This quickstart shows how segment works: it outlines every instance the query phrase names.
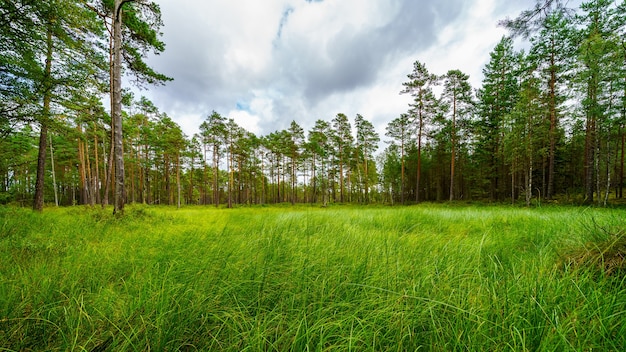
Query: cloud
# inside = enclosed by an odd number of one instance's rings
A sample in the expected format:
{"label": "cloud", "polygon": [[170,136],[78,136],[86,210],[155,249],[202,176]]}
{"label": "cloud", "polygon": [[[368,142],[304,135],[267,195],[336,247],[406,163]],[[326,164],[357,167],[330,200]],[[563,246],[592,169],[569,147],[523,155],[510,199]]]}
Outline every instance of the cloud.
{"label": "cloud", "polygon": [[198,0],[159,0],[164,22],[165,52],[149,59],[150,64],[176,80],[162,87],[151,87],[149,91],[140,93],[146,96],[181,125],[187,134],[195,133],[203,119],[213,110],[230,117],[249,130],[260,135],[286,128],[293,119],[307,129],[318,119],[330,120],[340,111],[353,118],[358,112],[381,127],[407,109],[408,97],[398,95],[414,60],[424,61],[434,73],[444,73],[449,69],[459,68],[474,76],[479,75],[490,51],[502,35],[495,26],[498,19],[507,15],[514,16],[518,13],[493,0],[451,0],[429,1],[401,0],[305,0],[214,0],[209,2]]}
{"label": "cloud", "polygon": [[397,1],[364,2],[344,0],[346,1],[329,1],[311,6],[298,7],[293,12],[289,22],[282,31],[286,32],[277,48],[276,61],[291,72],[291,85],[302,88],[304,97],[312,105],[335,93],[352,90],[375,83],[387,64],[393,63],[398,57],[432,46],[436,40],[437,23],[449,21],[459,15],[460,1],[441,1],[424,4],[409,0]]}

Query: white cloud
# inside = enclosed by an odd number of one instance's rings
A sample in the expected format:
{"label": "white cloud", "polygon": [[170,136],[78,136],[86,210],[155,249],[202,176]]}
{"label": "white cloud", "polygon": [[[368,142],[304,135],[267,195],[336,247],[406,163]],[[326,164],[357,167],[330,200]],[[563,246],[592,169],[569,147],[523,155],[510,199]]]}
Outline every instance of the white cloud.
{"label": "white cloud", "polygon": [[[466,15],[460,21],[446,24],[438,38],[438,45],[432,47],[423,53],[424,61],[431,72],[438,74],[444,74],[449,70],[458,69],[465,73],[470,75],[470,80],[474,88],[479,88],[483,78],[482,69],[489,59],[491,51],[503,36],[507,34],[506,30],[497,26],[497,21],[501,19],[502,14],[495,13],[497,3],[493,0],[476,0],[465,6]],[[514,12],[511,16],[515,16],[518,12]]]}
{"label": "white cloud", "polygon": [[259,135],[286,128],[293,119],[308,130],[317,119],[331,120],[339,111],[353,119],[358,112],[377,126],[382,138],[385,124],[406,110],[409,97],[398,94],[415,60],[423,61],[433,73],[442,74],[451,69],[460,69],[470,75],[474,86],[480,83],[481,71],[491,51],[505,31],[496,27],[497,19],[517,15],[522,4],[498,3],[494,0],[443,0],[432,2],[409,0],[328,0],[311,2],[302,0],[212,0],[159,0],[165,25],[163,29],[166,51],[149,62],[159,71],[174,77],[175,81],[163,87],[151,87],[148,92],[141,92],[182,126],[190,136],[212,110],[233,118],[244,128]]}
{"label": "white cloud", "polygon": [[261,120],[259,116],[251,114],[250,112],[242,110],[232,110],[225,116],[228,118],[232,118],[236,123],[247,131],[257,134],[261,131],[258,125],[258,121]]}

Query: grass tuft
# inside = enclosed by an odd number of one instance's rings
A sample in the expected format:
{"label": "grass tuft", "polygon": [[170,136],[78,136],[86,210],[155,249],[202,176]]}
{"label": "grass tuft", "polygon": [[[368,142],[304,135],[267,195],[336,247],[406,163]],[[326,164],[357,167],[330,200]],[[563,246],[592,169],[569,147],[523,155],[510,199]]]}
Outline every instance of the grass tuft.
{"label": "grass tuft", "polygon": [[594,240],[586,243],[583,247],[571,249],[565,256],[563,261],[565,266],[574,268],[578,270],[582,269],[596,272],[604,276],[614,276],[622,279],[626,278],[626,232],[621,229],[610,231],[601,228],[601,235],[596,235]]}

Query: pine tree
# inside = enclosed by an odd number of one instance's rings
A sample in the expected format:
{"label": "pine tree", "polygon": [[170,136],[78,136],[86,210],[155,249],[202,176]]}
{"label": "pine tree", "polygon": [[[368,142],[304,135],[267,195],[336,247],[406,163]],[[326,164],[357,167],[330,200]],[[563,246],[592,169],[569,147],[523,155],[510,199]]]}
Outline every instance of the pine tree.
{"label": "pine tree", "polygon": [[235,155],[240,143],[244,136],[244,130],[231,118],[229,118],[224,125],[225,137],[225,142],[227,146],[228,156],[228,174],[227,197],[227,204],[228,208],[233,208],[233,191],[235,182],[234,178],[235,168]]}
{"label": "pine tree", "polygon": [[413,97],[413,101],[410,105],[409,114],[414,121],[416,126],[417,140],[417,157],[416,180],[415,201],[420,202],[420,195],[422,166],[422,147],[427,125],[431,123],[437,113],[438,106],[438,102],[433,92],[433,88],[439,83],[439,78],[435,75],[430,73],[422,62],[416,61],[412,72],[408,75],[409,81],[403,83],[404,88],[400,94],[409,94]]}
{"label": "pine tree", "polygon": [[[539,144],[537,136],[544,132],[542,122],[546,114],[547,108],[542,99],[542,92],[539,79],[536,77],[537,65],[532,59],[524,56],[521,62],[522,72],[520,79],[521,83],[518,99],[509,117],[509,122],[510,130],[504,135],[504,145],[508,161],[511,166],[511,201],[515,204],[519,187],[523,192],[526,205],[529,206],[532,198],[534,165],[541,149],[546,150],[545,146]],[[518,173],[522,173],[523,177],[517,177]]]}
{"label": "pine tree", "polygon": [[204,145],[210,146],[212,153],[212,168],[213,174],[212,181],[213,203],[217,208],[219,205],[219,164],[221,152],[221,145],[225,142],[226,128],[225,124],[227,120],[214,110],[200,126],[200,130]]}
{"label": "pine tree", "polygon": [[473,104],[472,89],[469,80],[469,76],[458,70],[451,70],[443,77],[444,83],[444,90],[442,94],[442,101],[447,107],[449,118],[449,136],[451,156],[450,161],[450,192],[449,197],[451,201],[455,199],[455,177],[457,153],[461,135],[460,130],[466,130],[473,113]]}
{"label": "pine tree", "polygon": [[473,125],[473,133],[476,139],[475,152],[478,174],[474,175],[475,183],[483,190],[482,184],[485,179],[488,184],[487,188],[489,197],[494,200],[500,198],[504,190],[503,188],[505,168],[503,164],[503,154],[501,149],[505,118],[510,114],[514,107],[518,98],[519,87],[518,78],[518,55],[513,49],[513,40],[508,37],[503,37],[490,54],[490,61],[483,70],[484,77],[482,86],[477,93],[477,106],[479,118]]}
{"label": "pine tree", "polygon": [[83,2],[87,7],[104,19],[104,24],[108,26],[110,38],[110,93],[113,140],[111,157],[115,158],[115,192],[114,213],[123,214],[124,206],[126,202],[123,144],[122,117],[121,109],[122,101],[121,72],[123,63],[135,78],[138,85],[147,84],[160,84],[170,80],[170,78],[153,70],[142,60],[149,50],[159,55],[166,47],[163,42],[158,39],[160,29],[163,25],[159,5],[153,2],[134,0],[94,0]]}
{"label": "pine tree", "polygon": [[364,199],[365,203],[369,203],[370,173],[370,163],[373,157],[373,152],[378,149],[378,144],[380,138],[372,123],[366,120],[359,114],[357,114],[355,120],[356,136],[357,134],[356,143],[357,155],[363,166],[363,173],[361,178],[363,183]]}
{"label": "pine tree", "polygon": [[562,137],[559,129],[561,116],[563,115],[562,106],[568,97],[565,92],[567,77],[570,73],[575,52],[572,36],[574,32],[571,21],[562,12],[555,12],[548,15],[542,23],[542,28],[531,40],[532,47],[529,55],[539,64],[539,70],[545,89],[544,98],[547,110],[546,122],[549,126],[547,152],[547,185],[543,191],[546,199],[551,199],[555,192],[554,186],[555,174],[556,151],[557,144]]}
{"label": "pine tree", "polygon": [[291,161],[291,205],[295,204],[297,200],[297,191],[296,187],[297,183],[297,175],[299,160],[301,154],[301,150],[304,139],[304,131],[296,121],[292,121],[288,130],[290,138],[288,142],[289,154]]}
{"label": "pine tree", "polygon": [[410,120],[408,114],[402,114],[401,116],[393,120],[387,125],[386,132],[386,136],[387,136],[392,138],[391,142],[398,146],[400,149],[400,162],[401,166],[400,185],[400,201],[403,205],[405,202],[405,151],[409,143],[411,133]]}
{"label": "pine tree", "polygon": [[334,151],[336,159],[336,163],[339,171],[339,185],[340,197],[339,201],[342,203],[346,200],[345,195],[345,189],[346,171],[348,171],[348,162],[352,151],[354,139],[352,135],[350,123],[346,115],[340,112],[332,121],[332,129],[331,140],[334,147]]}
{"label": "pine tree", "polygon": [[599,135],[601,127],[604,123],[608,105],[606,85],[609,76],[607,70],[610,66],[608,62],[610,44],[609,37],[611,35],[609,9],[613,2],[609,0],[593,0],[580,5],[583,12],[578,18],[578,22],[583,26],[580,35],[580,40],[578,53],[580,66],[577,75],[581,82],[581,88],[584,92],[584,97],[582,101],[582,107],[585,114],[585,156],[584,173],[585,201],[591,204],[594,200],[594,193],[600,193],[599,177],[600,167],[600,157],[599,152],[602,142]]}
{"label": "pine tree", "polygon": [[[317,120],[313,128],[309,131],[307,147],[312,155],[312,171],[311,182],[313,183],[312,190],[313,194],[312,198],[312,202],[317,202],[318,194],[318,187],[320,188],[320,192],[322,195],[322,202],[325,207],[327,203],[327,197],[328,175],[326,174],[327,168],[327,159],[330,154],[330,124],[323,120]],[[319,160],[320,170],[319,174],[317,171],[317,164]]]}

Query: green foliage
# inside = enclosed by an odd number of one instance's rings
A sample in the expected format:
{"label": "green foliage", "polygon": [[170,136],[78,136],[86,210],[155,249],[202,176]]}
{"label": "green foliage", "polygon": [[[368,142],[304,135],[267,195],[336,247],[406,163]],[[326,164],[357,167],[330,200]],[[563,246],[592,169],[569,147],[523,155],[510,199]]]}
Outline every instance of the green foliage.
{"label": "green foliage", "polygon": [[482,86],[477,93],[478,120],[473,124],[473,131],[476,141],[474,159],[478,165],[476,177],[478,188],[475,192],[482,197],[487,196],[492,199],[502,199],[506,190],[500,185],[505,177],[505,156],[503,148],[503,137],[507,135],[506,130],[506,117],[511,113],[517,102],[519,91],[519,85],[517,81],[519,56],[514,50],[512,38],[503,37],[490,54],[490,61],[483,70],[484,77]]}
{"label": "green foliage", "polygon": [[[123,38],[123,48],[122,52],[124,64],[134,76],[136,84],[140,86],[147,84],[163,84],[168,81],[172,81],[172,78],[157,72],[146,64],[144,59],[149,50],[155,54],[161,54],[165,49],[165,43],[159,39],[161,33],[160,31],[164,24],[161,17],[160,7],[157,3],[150,1],[125,1],[123,5],[123,13],[122,18],[123,30],[122,34]],[[90,7],[100,15],[111,19],[115,0],[91,0],[86,3],[93,3]]]}
{"label": "green foliage", "polygon": [[35,213],[20,208],[0,207],[0,348],[8,350],[44,349],[49,350],[255,350],[274,351],[297,350],[589,350],[623,350],[626,346],[623,314],[626,301],[622,274],[597,275],[597,266],[571,265],[564,261],[570,253],[624,233],[624,210],[565,208],[528,209],[481,206],[424,205],[404,208],[365,207],[281,207],[232,209],[128,207],[124,219],[116,219],[109,211],[96,208],[74,208]]}
{"label": "green foliage", "polygon": [[572,10],[567,7],[569,1],[555,0],[536,0],[534,6],[530,9],[522,11],[518,17],[514,19],[507,18],[498,24],[504,27],[511,31],[514,36],[521,36],[527,38],[543,26],[546,20],[546,16],[556,13],[559,14],[569,14]]}

